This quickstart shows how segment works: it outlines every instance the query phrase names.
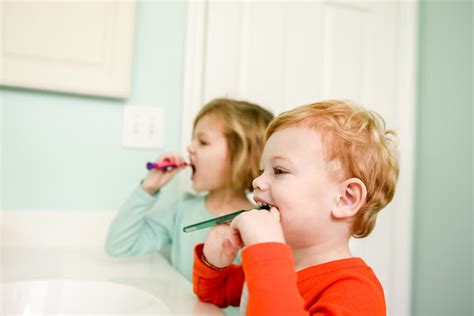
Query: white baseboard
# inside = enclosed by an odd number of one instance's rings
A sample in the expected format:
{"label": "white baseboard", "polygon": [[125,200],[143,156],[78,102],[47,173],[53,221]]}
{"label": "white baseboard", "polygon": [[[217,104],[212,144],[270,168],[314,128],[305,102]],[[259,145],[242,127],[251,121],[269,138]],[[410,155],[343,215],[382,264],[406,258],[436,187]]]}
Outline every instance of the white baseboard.
{"label": "white baseboard", "polygon": [[64,211],[32,210],[27,211],[23,210],[2,210],[0,213],[0,248],[61,248],[65,247],[74,248],[103,248],[109,225],[115,216],[116,211],[104,210],[91,211],[87,210],[77,211],[62,210]]}

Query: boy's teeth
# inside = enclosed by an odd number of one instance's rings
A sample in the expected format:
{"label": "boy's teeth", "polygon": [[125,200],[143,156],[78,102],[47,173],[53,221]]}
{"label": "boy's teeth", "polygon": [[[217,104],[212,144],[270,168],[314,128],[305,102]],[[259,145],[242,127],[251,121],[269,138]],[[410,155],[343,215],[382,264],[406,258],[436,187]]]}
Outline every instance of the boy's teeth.
{"label": "boy's teeth", "polygon": [[258,208],[264,208],[269,210],[272,206],[272,205],[258,201],[257,200],[256,204]]}
{"label": "boy's teeth", "polygon": [[259,202],[257,202],[257,205],[259,209],[264,209],[269,210],[271,207],[271,205],[265,203]]}

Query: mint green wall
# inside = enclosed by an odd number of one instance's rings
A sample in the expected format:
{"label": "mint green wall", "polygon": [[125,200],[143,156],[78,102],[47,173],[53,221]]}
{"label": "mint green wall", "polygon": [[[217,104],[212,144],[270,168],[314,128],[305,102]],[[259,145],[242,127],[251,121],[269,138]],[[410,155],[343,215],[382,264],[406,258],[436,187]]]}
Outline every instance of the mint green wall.
{"label": "mint green wall", "polygon": [[419,75],[418,86],[416,196],[413,263],[413,315],[450,315],[473,315],[472,303],[473,297],[472,287],[473,277],[472,252],[473,246],[472,237],[472,200],[473,196],[472,185],[472,114],[473,107],[472,98],[473,84],[472,80],[473,66],[472,2],[464,1],[421,1],[419,8]]}
{"label": "mint green wall", "polygon": [[[46,92],[4,88],[0,90],[2,151],[1,150],[2,209],[25,210],[34,209],[85,210],[116,209],[145,173],[145,162],[158,156],[161,151],[151,150],[123,149],[121,145],[122,119],[122,108],[124,104],[163,107],[166,117],[166,139],[165,150],[177,151],[180,146],[180,130],[186,15],[186,2],[148,2],[138,2],[136,21],[132,88],[131,96],[125,101]],[[177,187],[175,181],[170,191]]]}

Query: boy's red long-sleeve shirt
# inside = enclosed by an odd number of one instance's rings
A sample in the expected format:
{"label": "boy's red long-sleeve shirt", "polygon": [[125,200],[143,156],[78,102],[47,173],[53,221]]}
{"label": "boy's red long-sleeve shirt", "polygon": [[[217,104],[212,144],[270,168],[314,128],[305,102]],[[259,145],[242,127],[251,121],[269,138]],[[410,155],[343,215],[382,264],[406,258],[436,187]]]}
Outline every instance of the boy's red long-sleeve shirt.
{"label": "boy's red long-sleeve shirt", "polygon": [[249,299],[247,307],[247,315],[313,315],[324,316],[349,315],[373,316],[386,315],[386,309],[383,290],[381,285],[370,267],[361,258],[354,258],[338,260],[314,266],[295,272],[293,260],[290,247],[286,244],[280,243],[263,243],[248,247],[242,253],[242,266],[232,265],[226,269],[214,270],[201,261],[203,244],[196,245],[193,278],[194,291],[202,301],[209,302],[221,307],[230,305],[239,306],[244,280],[247,284],[249,295]]}

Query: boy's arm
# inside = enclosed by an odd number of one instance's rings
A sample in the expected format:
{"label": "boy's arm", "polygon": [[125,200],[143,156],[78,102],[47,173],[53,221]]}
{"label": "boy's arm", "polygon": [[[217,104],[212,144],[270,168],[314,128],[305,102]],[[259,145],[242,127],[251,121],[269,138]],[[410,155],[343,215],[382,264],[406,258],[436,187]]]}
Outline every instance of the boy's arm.
{"label": "boy's arm", "polygon": [[211,303],[220,307],[226,307],[230,305],[235,306],[239,306],[244,280],[244,276],[242,267],[234,264],[222,269],[215,269],[205,264],[202,260],[204,244],[198,244],[195,248],[194,255],[193,278],[193,290],[200,300],[206,302]]}
{"label": "boy's arm", "polygon": [[120,208],[116,216],[109,229],[105,247],[108,254],[112,256],[128,256],[139,255],[151,251],[160,249],[166,244],[170,242],[170,229],[173,219],[173,210],[163,210],[163,213],[152,219],[148,217],[157,200],[158,193],[153,196],[143,190],[139,185],[136,189]]}
{"label": "boy's arm", "polygon": [[297,286],[297,279],[290,247],[287,244],[275,242],[267,242],[253,245],[245,249],[242,254],[242,265],[244,272],[249,294],[249,299],[247,307],[247,315],[308,315],[308,311],[304,309],[305,302],[300,295]]}

